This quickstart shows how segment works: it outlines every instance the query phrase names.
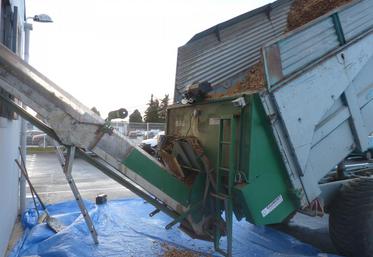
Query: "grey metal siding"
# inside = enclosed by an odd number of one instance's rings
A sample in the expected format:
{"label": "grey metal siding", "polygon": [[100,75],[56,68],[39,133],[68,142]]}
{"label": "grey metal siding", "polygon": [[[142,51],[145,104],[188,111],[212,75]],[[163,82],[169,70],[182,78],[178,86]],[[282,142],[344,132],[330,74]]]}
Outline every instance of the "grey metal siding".
{"label": "grey metal siding", "polygon": [[251,66],[257,62],[260,57],[260,48],[267,42],[283,34],[286,27],[287,14],[290,8],[291,0],[279,0],[269,5],[237,17],[227,22],[218,25],[214,28],[196,35],[193,39],[183,46],[178,49],[178,56],[175,87],[175,95],[174,100],[179,101],[186,86],[196,81],[202,81],[206,80],[212,83],[217,90],[223,86],[225,81],[234,77],[238,77]]}
{"label": "grey metal siding", "polygon": [[[339,28],[335,19],[336,15],[339,17],[341,31],[347,43],[357,36],[373,28],[373,0],[359,0],[347,6],[343,6],[326,15],[321,17],[306,25],[307,29],[299,29],[295,30],[286,36],[278,38],[275,42],[268,42],[264,47],[264,64],[267,75],[267,85],[269,89],[273,87],[287,77],[296,72],[301,70],[345,43],[338,35]],[[277,59],[276,52],[280,52],[280,58]]]}
{"label": "grey metal siding", "polygon": [[[309,202],[314,199],[321,193],[317,183],[334,166],[355,149],[365,151],[368,145],[367,139],[373,128],[373,124],[369,115],[373,112],[372,78],[371,73],[373,69],[373,24],[367,26],[356,21],[367,16],[373,17],[372,0],[360,0],[346,6],[341,7],[293,32],[268,43],[263,50],[263,57],[266,74],[268,90],[261,94],[263,102],[269,117],[277,117],[272,124],[278,145],[282,153],[290,174],[298,174]],[[343,33],[351,33],[348,37],[343,37]]]}
{"label": "grey metal siding", "polygon": [[328,18],[309,29],[300,32],[279,42],[278,45],[282,62],[283,74],[286,76],[299,69],[305,65],[317,59],[331,50],[339,46],[339,43],[332,19]]}
{"label": "grey metal siding", "polygon": [[373,15],[372,17],[373,9],[373,1],[364,1],[360,4],[351,7],[341,12],[339,15],[341,23],[346,40],[350,40],[359,34],[373,27]]}

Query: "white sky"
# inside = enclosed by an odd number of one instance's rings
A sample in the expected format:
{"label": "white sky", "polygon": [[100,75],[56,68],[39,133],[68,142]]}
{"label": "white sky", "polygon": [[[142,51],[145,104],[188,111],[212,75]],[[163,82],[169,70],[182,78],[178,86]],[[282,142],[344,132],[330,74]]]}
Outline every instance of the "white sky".
{"label": "white sky", "polygon": [[30,64],[71,94],[88,107],[96,106],[104,118],[109,111],[123,107],[127,108],[130,113],[136,108],[143,112],[152,92],[157,98],[162,98],[165,94],[169,94],[172,100],[176,67],[177,53],[177,48],[185,43],[195,34],[217,24],[270,2],[270,0],[162,0],[155,1],[147,0],[58,0],[26,0],[27,17],[42,13],[50,15],[55,23],[48,24],[34,23],[30,41]]}

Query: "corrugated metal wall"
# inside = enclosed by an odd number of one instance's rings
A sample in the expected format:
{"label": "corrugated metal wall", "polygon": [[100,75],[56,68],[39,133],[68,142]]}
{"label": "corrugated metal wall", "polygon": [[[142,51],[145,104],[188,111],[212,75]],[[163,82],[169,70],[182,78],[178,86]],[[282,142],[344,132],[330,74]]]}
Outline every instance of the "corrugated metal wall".
{"label": "corrugated metal wall", "polygon": [[215,91],[224,91],[242,78],[245,71],[250,67],[257,62],[260,56],[260,48],[267,42],[283,34],[285,30],[287,16],[292,0],[279,0],[273,3],[242,15],[207,30],[196,35],[185,45],[178,49],[178,55],[174,98],[175,102],[181,100],[182,93],[187,85],[197,81],[208,81],[213,84]]}
{"label": "corrugated metal wall", "polygon": [[[264,63],[267,73],[267,86],[270,87],[276,86],[277,83],[286,77],[298,71],[324,56],[344,43],[343,41],[349,42],[355,37],[373,28],[373,0],[361,0],[353,3],[349,6],[340,7],[339,9],[335,9],[333,13],[320,17],[316,23],[312,25],[310,23],[307,30],[294,30],[291,34],[284,38],[280,38],[277,42],[272,42],[264,47]],[[339,29],[344,36],[344,40],[338,36]],[[340,27],[337,25],[336,16],[340,21]]]}
{"label": "corrugated metal wall", "polygon": [[308,30],[302,31],[278,43],[282,62],[282,69],[285,76],[293,72],[300,67],[317,59],[331,50],[339,46],[339,42],[332,19],[331,18],[323,21]]}
{"label": "corrugated metal wall", "polygon": [[369,29],[373,27],[373,19],[372,15],[373,11],[373,1],[369,0],[365,0],[363,3],[354,6],[345,10],[340,13],[340,19],[344,34],[347,41],[351,40],[353,38],[360,33]]}

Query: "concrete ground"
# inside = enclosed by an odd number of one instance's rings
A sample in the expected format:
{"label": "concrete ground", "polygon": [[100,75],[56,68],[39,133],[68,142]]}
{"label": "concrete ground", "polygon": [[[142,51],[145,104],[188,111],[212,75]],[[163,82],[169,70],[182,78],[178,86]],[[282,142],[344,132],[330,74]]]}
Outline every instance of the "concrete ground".
{"label": "concrete ground", "polygon": [[[55,154],[33,154],[27,156],[27,163],[28,171],[35,189],[46,203],[54,203],[67,200],[74,199]],[[72,173],[78,188],[83,198],[94,201],[97,194],[104,193],[108,195],[108,200],[112,199],[130,197],[136,196],[127,189],[117,183],[102,173],[94,167],[80,159],[76,159],[73,165],[73,171]],[[312,245],[324,252],[336,254],[336,251],[330,240],[328,230],[328,218],[326,214],[323,218],[316,217],[316,218],[309,217],[302,214],[297,214],[288,225],[275,226],[274,228],[289,234],[302,241]]]}
{"label": "concrete ground", "polygon": [[276,229],[291,235],[296,238],[303,242],[310,244],[317,248],[326,253],[334,254],[338,254],[331,240],[329,235],[328,224],[328,215],[326,214],[322,217],[310,217],[303,214],[298,213],[290,220],[289,224],[276,225],[272,227]]}
{"label": "concrete ground", "polygon": [[17,217],[17,219],[15,225],[14,225],[12,233],[8,243],[8,245],[4,256],[8,256],[10,252],[14,247],[22,236],[23,234],[23,229],[22,225],[20,221],[20,217]]}

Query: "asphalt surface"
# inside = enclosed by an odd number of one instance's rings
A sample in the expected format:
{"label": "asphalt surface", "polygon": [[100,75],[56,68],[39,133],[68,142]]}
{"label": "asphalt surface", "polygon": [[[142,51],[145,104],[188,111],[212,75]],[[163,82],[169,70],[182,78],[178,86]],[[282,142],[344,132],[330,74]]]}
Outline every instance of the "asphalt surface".
{"label": "asphalt surface", "polygon": [[[36,190],[40,195],[43,200],[47,203],[54,203],[62,201],[75,199],[67,183],[61,167],[55,154],[33,154],[27,156],[27,167],[32,182]],[[108,195],[108,200],[113,199],[131,197],[136,197],[133,193],[105,175],[95,168],[81,159],[75,159],[73,166],[72,174],[79,190],[83,198],[94,201],[97,194],[104,193]],[[298,214],[286,225],[276,225],[274,228],[291,235],[300,240],[314,246],[324,252],[329,253],[336,254],[336,251],[329,237],[328,228],[328,216],[312,218],[302,214]],[[29,193],[27,197],[32,197]]]}
{"label": "asphalt surface", "polygon": [[[52,153],[44,153],[42,154],[35,154],[27,155],[27,169],[33,185],[37,192],[45,203],[54,203],[66,200],[75,199],[67,182],[58,160],[56,154]],[[86,199],[94,201],[97,194],[104,193],[108,195],[108,200],[113,199],[129,197],[134,197],[135,195],[130,191],[119,184],[102,173],[96,168],[87,163],[81,159],[78,158],[74,160],[72,174],[75,182],[83,199]],[[31,197],[28,189],[28,193],[27,197]]]}
{"label": "asphalt surface", "polygon": [[328,224],[328,215],[326,214],[322,217],[311,217],[303,214],[297,213],[290,221],[288,224],[284,224],[272,226],[274,228],[281,231],[291,235],[296,238],[303,242],[310,244],[317,248],[326,253],[334,254],[338,254],[331,240],[329,235]]}

